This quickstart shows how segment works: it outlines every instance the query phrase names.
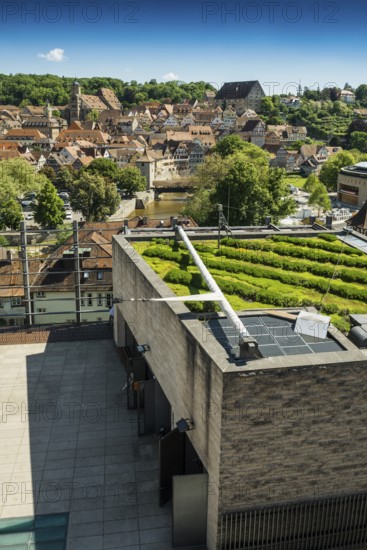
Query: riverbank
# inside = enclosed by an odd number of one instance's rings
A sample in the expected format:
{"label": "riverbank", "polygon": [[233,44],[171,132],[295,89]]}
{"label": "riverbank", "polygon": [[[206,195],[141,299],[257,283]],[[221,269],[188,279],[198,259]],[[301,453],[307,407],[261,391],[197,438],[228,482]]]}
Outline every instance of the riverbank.
{"label": "riverbank", "polygon": [[137,211],[144,212],[146,207],[151,203],[154,202],[154,191],[145,191],[136,193],[136,197],[126,200],[122,200],[118,209],[109,219],[110,221],[114,221],[131,217],[133,213]]}
{"label": "riverbank", "polygon": [[134,209],[127,217],[130,219],[138,216],[147,217],[151,219],[164,219],[181,214],[186,205],[189,194],[183,192],[178,193],[164,193],[160,195],[160,201],[152,201],[146,204],[144,209]]}

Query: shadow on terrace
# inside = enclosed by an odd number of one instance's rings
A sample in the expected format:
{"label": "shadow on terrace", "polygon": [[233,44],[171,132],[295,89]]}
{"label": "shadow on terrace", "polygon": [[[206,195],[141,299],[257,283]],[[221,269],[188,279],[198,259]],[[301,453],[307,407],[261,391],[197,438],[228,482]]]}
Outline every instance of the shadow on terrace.
{"label": "shadow on terrace", "polygon": [[0,400],[2,404],[0,428],[0,468],[1,488],[0,515],[0,547],[57,550],[128,548],[144,550],[171,549],[171,513],[169,507],[159,507],[157,500],[157,442],[154,436],[138,437],[136,410],[127,410],[124,391],[125,373],[112,338],[103,340],[29,344],[0,346]]}

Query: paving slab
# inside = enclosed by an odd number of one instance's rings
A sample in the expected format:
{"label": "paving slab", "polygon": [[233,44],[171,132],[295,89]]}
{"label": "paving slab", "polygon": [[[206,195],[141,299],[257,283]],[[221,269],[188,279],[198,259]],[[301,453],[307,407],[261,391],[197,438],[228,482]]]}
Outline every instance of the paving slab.
{"label": "paving slab", "polygon": [[123,388],[126,376],[112,339],[81,342],[0,346],[0,399],[7,404],[0,419],[0,463],[1,481],[7,488],[7,494],[0,501],[0,518],[14,518],[40,514],[69,512],[69,524],[67,550],[100,550],[118,548],[126,550],[171,549],[171,511],[169,505],[162,508],[158,506],[158,439],[150,437],[139,437],[136,411],[126,409],[125,397],[118,388]]}

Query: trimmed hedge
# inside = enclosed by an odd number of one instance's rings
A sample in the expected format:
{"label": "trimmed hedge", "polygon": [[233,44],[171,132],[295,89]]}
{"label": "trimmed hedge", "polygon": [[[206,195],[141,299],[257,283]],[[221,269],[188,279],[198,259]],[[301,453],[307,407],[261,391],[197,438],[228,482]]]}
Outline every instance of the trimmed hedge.
{"label": "trimmed hedge", "polygon": [[326,234],[320,233],[322,234],[318,234],[317,237],[323,240],[330,242],[334,242],[338,241],[338,237],[334,234]]}
{"label": "trimmed hedge", "polygon": [[181,271],[180,269],[172,269],[165,275],[164,280],[164,281],[176,284],[189,285],[192,283],[192,276],[189,272],[185,271]]}
{"label": "trimmed hedge", "polygon": [[309,248],[314,248],[338,253],[343,249],[343,253],[347,255],[364,256],[363,252],[357,249],[352,248],[338,240],[338,242],[327,242],[329,241],[321,242],[312,238],[303,238],[291,237],[278,235],[274,235],[270,238],[275,242],[283,242],[293,244],[297,246],[305,246]]}
{"label": "trimmed hedge", "polygon": [[[367,290],[359,288],[350,284],[344,285],[337,281],[314,277],[310,278],[305,274],[287,273],[283,271],[275,270],[259,264],[247,263],[238,259],[234,260],[225,260],[206,258],[206,267],[234,273],[244,273],[251,276],[277,280],[284,284],[306,288],[311,288],[323,293],[327,291],[343,298],[363,301],[367,303]],[[185,255],[179,252],[172,252],[161,246],[156,246],[148,249],[144,252],[149,252],[146,256],[172,260],[182,264],[186,263],[189,258]],[[174,270],[181,274],[183,272],[185,281],[181,284],[191,284],[192,276],[179,270]],[[168,281],[177,283],[182,281],[174,280]],[[251,258],[246,258],[251,262]],[[289,306],[286,303],[284,307]],[[166,277],[171,273],[169,272]]]}
{"label": "trimmed hedge", "polygon": [[[207,267],[235,273],[244,273],[251,276],[277,280],[285,284],[296,286],[300,286],[304,288],[312,288],[324,294],[329,289],[329,280],[322,278],[309,278],[305,275],[290,273],[274,270],[265,266],[249,264],[243,262],[227,260],[222,261],[206,259],[206,263]],[[346,286],[336,281],[331,281],[329,291],[334,294],[344,298],[363,301],[367,301],[367,290],[356,287],[350,284]]]}
{"label": "trimmed hedge", "polygon": [[274,253],[270,254],[258,254],[255,252],[243,250],[236,250],[232,248],[221,247],[220,251],[215,252],[217,256],[224,256],[228,258],[252,262],[296,272],[307,272],[327,278],[337,278],[347,282],[355,282],[367,284],[367,271],[359,270],[351,268],[335,267],[331,265],[319,264],[313,262],[305,259],[300,260],[296,259],[292,259],[285,256],[279,256]]}
{"label": "trimmed hedge", "polygon": [[[257,289],[244,282],[236,281],[230,281],[218,275],[213,276],[223,292],[230,295],[234,294],[244,299],[266,303],[279,307],[302,307],[313,306],[319,309],[320,301],[306,298],[299,298],[293,295],[288,295],[269,289]],[[167,273],[164,279],[167,282],[175,284],[191,285],[198,289],[206,289],[206,284],[200,274],[195,273],[183,272],[178,269],[173,269]],[[187,305],[192,311],[214,311],[216,308],[215,303],[207,306],[211,309],[205,308],[205,303],[199,302],[193,306],[188,302]],[[340,313],[345,314],[345,310],[341,311],[336,304],[324,304],[323,311],[327,314],[331,314]]]}
{"label": "trimmed hedge", "polygon": [[148,248],[143,252],[143,256],[152,257],[158,257],[165,260],[172,261],[176,262],[183,265],[192,265],[193,262],[189,253],[185,253],[177,251],[173,251],[165,246],[161,245],[157,245]]}
{"label": "trimmed hedge", "polygon": [[[264,252],[271,251],[281,256],[288,256],[307,259],[314,261],[325,263],[330,263],[343,265],[351,267],[367,267],[367,258],[362,251],[357,251],[357,254],[354,254],[354,250],[346,247],[342,253],[338,253],[328,252],[315,247],[301,246],[301,244],[305,245],[308,239],[298,239],[302,242],[298,244],[279,241],[274,243],[273,238],[269,242],[247,241],[237,241],[233,239],[226,238],[221,241],[226,246],[239,248],[246,250],[258,250]],[[353,253],[344,253],[345,250],[352,250]],[[324,243],[328,246],[333,243]],[[281,239],[284,237],[278,237]]]}

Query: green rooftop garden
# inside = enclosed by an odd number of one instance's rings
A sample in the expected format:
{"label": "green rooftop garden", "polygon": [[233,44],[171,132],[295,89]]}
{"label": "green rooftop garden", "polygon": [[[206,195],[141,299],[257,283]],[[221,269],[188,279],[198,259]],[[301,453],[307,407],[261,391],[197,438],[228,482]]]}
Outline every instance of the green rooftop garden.
{"label": "green rooftop garden", "polygon": [[[196,249],[235,311],[263,308],[281,308],[314,306],[323,314],[331,316],[332,322],[338,329],[344,332],[349,330],[349,313],[367,313],[367,256],[362,252],[343,244],[335,235],[320,235],[315,238],[301,238],[278,235],[262,239],[236,240],[229,238],[222,239],[219,251],[216,241],[193,242]],[[152,268],[177,295],[186,295],[204,293],[208,290],[198,269],[193,262],[183,243],[162,239],[156,239],[150,242],[134,243],[134,246]],[[209,302],[194,303],[187,301],[186,306],[192,311],[215,311],[219,305]]]}

